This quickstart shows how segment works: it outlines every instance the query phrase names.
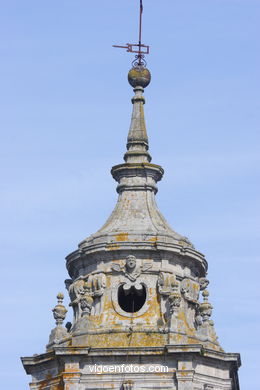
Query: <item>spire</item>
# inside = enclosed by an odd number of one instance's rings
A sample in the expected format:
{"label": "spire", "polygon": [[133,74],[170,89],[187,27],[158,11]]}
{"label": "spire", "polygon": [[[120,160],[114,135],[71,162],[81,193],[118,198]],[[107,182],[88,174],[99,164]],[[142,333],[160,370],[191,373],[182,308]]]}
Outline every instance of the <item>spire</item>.
{"label": "spire", "polygon": [[[133,108],[130,127],[127,139],[127,151],[124,156],[125,162],[112,167],[111,172],[114,179],[118,182],[117,189],[119,196],[115,207],[112,213],[104,225],[94,234],[84,240],[79,244],[79,248],[85,252],[88,248],[98,245],[98,247],[104,246],[105,250],[108,247],[120,249],[118,242],[123,242],[124,248],[132,249],[140,244],[143,248],[143,241],[145,236],[146,243],[154,249],[154,242],[163,242],[167,239],[167,245],[172,245],[185,253],[187,247],[193,251],[193,246],[186,237],[184,237],[176,232],[170,227],[158,208],[156,204],[155,195],[158,191],[157,184],[163,177],[164,171],[160,165],[152,164],[150,155],[148,151],[149,147],[144,114],[144,108],[145,100],[143,94],[145,88],[150,84],[151,78],[150,72],[146,67],[143,57],[140,60],[139,53],[132,67],[128,74],[128,82],[133,88],[135,94],[132,100]],[[73,261],[74,253],[72,257],[68,257],[68,267],[73,275],[75,271],[71,269],[69,263]],[[200,262],[202,254],[199,254]]]}
{"label": "spire", "polygon": [[138,191],[142,190],[147,191],[157,192],[157,188],[156,184],[162,177],[164,172],[161,166],[153,164],[150,164],[151,158],[150,154],[148,152],[148,140],[145,122],[143,105],[145,104],[145,100],[143,96],[144,89],[150,84],[151,78],[150,72],[145,66],[143,61],[140,66],[138,63],[134,62],[132,69],[128,72],[128,79],[129,83],[134,89],[135,95],[132,99],[133,109],[130,127],[127,140],[127,151],[124,156],[125,164],[122,164],[114,166],[111,171],[113,177],[119,184],[116,190],[120,193],[125,190],[130,191]]}
{"label": "spire", "polygon": [[145,99],[143,96],[144,88],[149,85],[151,79],[151,75],[148,69],[142,66],[137,66],[133,67],[129,72],[128,77],[129,84],[134,87],[135,96],[132,99],[133,108],[131,122],[127,140],[127,151],[124,157],[126,163],[146,163],[151,161],[151,157],[148,151],[149,147],[144,114],[144,109]]}
{"label": "spire", "polygon": [[126,46],[118,45],[113,45],[113,47],[126,49],[130,53],[136,53],[132,68],[128,74],[128,80],[130,84],[134,89],[135,95],[132,99],[133,107],[132,118],[127,143],[127,151],[124,157],[126,163],[150,163],[151,157],[148,152],[148,140],[145,122],[143,105],[145,104],[145,100],[143,96],[144,88],[149,85],[151,79],[151,75],[149,71],[146,67],[146,62],[144,56],[145,54],[149,54],[149,46],[142,44],[142,24],[143,4],[142,0],[140,0],[139,15],[139,27],[138,44],[133,44],[127,43]]}

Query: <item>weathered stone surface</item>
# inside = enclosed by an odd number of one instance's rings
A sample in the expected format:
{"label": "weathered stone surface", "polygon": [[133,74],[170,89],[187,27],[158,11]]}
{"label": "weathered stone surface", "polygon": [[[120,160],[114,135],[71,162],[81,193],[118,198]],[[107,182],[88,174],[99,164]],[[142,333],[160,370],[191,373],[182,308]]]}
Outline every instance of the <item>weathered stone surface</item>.
{"label": "weathered stone surface", "polygon": [[[64,389],[68,390],[121,389],[131,385],[133,389],[173,389],[177,390],[190,389],[219,389],[231,390],[235,389],[235,373],[240,363],[239,355],[216,352],[203,349],[201,345],[187,345],[179,346],[166,344],[165,348],[138,347],[134,349],[129,347],[112,349],[104,348],[96,348],[90,349],[82,347],[55,347],[52,353],[38,355],[31,358],[23,358],[23,363],[28,374],[32,375],[31,389]],[[120,373],[123,363],[136,368],[141,366],[148,372],[142,373]],[[100,366],[107,367],[113,365],[116,372],[102,375],[97,371]],[[162,368],[160,373],[148,371],[158,367]]]}
{"label": "weathered stone surface", "polygon": [[[162,178],[163,170],[159,165],[151,164],[151,157],[148,151],[148,140],[144,118],[142,87],[136,86],[134,91],[132,119],[127,142],[127,151],[124,157],[125,163],[112,167],[112,174],[118,185],[118,200],[114,210],[102,228],[79,244],[78,249],[67,257],[67,267],[70,277],[65,282],[73,312],[73,322],[68,332],[62,325],[66,312],[61,299],[53,310],[57,326],[52,331],[47,349],[48,353],[22,359],[27,373],[32,375],[31,389],[72,390],[117,389],[130,390],[134,389],[219,390],[239,390],[237,375],[240,359],[238,354],[225,353],[219,344],[211,317],[213,308],[208,299],[207,263],[204,256],[196,250],[187,238],[174,231],[168,224],[156,205],[157,182]],[[169,372],[100,373],[93,371],[97,365],[113,365],[117,368],[123,364],[149,368],[158,366],[169,367]],[[203,302],[199,299],[202,290]]]}

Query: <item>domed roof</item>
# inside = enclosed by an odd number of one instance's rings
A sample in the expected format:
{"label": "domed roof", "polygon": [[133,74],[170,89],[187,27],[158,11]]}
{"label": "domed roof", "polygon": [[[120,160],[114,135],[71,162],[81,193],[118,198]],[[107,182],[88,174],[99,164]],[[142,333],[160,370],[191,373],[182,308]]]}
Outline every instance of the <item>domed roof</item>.
{"label": "domed roof", "polygon": [[[80,267],[80,257],[91,256],[95,253],[102,253],[103,258],[113,251],[122,251],[131,252],[141,250],[153,251],[159,249],[172,252],[193,258],[204,270],[208,267],[203,255],[196,251],[188,239],[174,231],[167,222],[158,208],[156,203],[155,196],[157,192],[157,182],[161,180],[164,172],[162,167],[151,163],[151,157],[148,151],[149,145],[144,116],[144,108],[145,100],[143,96],[144,86],[148,84],[150,72],[146,69],[142,68],[138,77],[139,70],[131,69],[129,77],[134,88],[135,95],[132,99],[133,107],[131,122],[127,140],[127,151],[124,156],[125,163],[114,166],[111,171],[113,178],[118,182],[117,191],[119,195],[115,208],[106,222],[98,231],[81,242],[78,250],[67,257],[67,266],[70,274],[74,274],[76,268]],[[92,256],[90,262],[94,261]]]}

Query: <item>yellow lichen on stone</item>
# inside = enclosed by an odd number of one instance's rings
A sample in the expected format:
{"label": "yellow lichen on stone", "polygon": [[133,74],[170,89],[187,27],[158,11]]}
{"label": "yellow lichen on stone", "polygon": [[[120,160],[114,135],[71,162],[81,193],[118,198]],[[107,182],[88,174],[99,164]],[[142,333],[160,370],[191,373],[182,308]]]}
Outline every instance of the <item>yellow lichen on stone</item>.
{"label": "yellow lichen on stone", "polygon": [[130,234],[126,233],[121,233],[115,236],[116,241],[123,242],[127,241],[128,239],[128,235]]}

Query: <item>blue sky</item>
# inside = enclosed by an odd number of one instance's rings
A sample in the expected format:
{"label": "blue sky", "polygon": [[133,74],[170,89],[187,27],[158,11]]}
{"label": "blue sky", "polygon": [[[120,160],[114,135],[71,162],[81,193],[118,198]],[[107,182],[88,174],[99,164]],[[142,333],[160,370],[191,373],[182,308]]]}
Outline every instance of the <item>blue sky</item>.
{"label": "blue sky", "polygon": [[[112,210],[116,200],[115,183],[109,173],[111,166],[122,162],[130,119],[132,90],[125,79],[133,57],[111,45],[137,41],[137,0],[119,0],[94,2],[85,0],[25,1],[9,0],[1,3],[0,24],[0,122],[1,136],[0,153],[1,189],[0,193],[2,278],[1,293],[1,382],[5,390],[28,388],[29,377],[25,375],[19,357],[43,352],[54,323],[51,311],[56,302],[56,292],[65,290],[63,281],[67,277],[64,257],[77,248],[78,243],[101,226]],[[158,205],[171,225],[179,232],[189,237],[196,247],[205,254],[209,263],[210,300],[214,307],[213,315],[220,342],[226,351],[241,353],[243,365],[240,371],[241,389],[259,390],[259,382],[259,168],[260,56],[259,39],[260,0],[176,0],[152,1],[144,0],[144,42],[152,46],[147,65],[152,73],[152,82],[146,91],[146,118],[153,162],[164,166],[165,176],[159,186]]]}

